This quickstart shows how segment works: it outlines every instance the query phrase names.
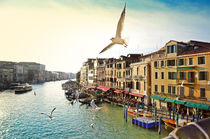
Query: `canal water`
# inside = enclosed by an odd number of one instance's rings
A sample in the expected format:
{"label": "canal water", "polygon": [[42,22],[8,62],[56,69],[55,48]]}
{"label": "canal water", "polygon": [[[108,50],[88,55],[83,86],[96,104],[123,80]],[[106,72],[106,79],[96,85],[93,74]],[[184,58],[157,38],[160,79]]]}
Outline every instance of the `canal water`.
{"label": "canal water", "polygon": [[[94,139],[92,138],[101,139],[146,139],[146,138],[150,139],[161,138],[167,136],[167,132],[163,130],[163,131],[159,137],[157,131],[145,129],[131,124],[131,117],[128,117],[128,123],[123,118],[123,108],[109,104],[102,104],[103,109],[101,111],[93,112],[90,107],[85,105],[81,105],[79,102],[72,105],[65,97],[64,92],[60,85],[66,81],[57,81],[55,82],[48,82],[43,84],[37,85],[33,85],[33,91],[22,94],[17,95],[12,91],[5,91],[0,93],[0,137],[3,138],[60,138],[83,139]],[[50,120],[47,116],[40,114],[41,112],[48,113],[55,107],[57,107],[53,114],[54,119]],[[90,123],[95,123],[94,128],[90,127]],[[37,92],[35,97],[34,92]]]}

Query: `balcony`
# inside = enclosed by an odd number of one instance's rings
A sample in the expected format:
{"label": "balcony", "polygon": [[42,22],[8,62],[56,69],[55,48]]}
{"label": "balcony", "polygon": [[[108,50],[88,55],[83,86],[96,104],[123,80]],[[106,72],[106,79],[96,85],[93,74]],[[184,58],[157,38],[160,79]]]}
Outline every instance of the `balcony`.
{"label": "balcony", "polygon": [[135,75],[137,76],[132,76],[133,79],[137,79],[141,80],[141,81],[145,79],[142,75]]}
{"label": "balcony", "polygon": [[197,99],[204,101],[208,100],[207,99],[206,97],[200,97]]}
{"label": "balcony", "polygon": [[127,87],[123,90],[129,92],[130,90],[131,89]]}
{"label": "balcony", "polygon": [[132,76],[130,75],[126,75],[125,78],[128,79],[132,79]]}
{"label": "balcony", "polygon": [[178,71],[191,70],[195,70],[196,68],[196,66],[192,66],[182,65],[183,66],[178,66],[177,69]]}
{"label": "balcony", "polygon": [[193,79],[189,79],[187,80],[178,80],[178,85],[191,85],[195,84],[195,80]]}

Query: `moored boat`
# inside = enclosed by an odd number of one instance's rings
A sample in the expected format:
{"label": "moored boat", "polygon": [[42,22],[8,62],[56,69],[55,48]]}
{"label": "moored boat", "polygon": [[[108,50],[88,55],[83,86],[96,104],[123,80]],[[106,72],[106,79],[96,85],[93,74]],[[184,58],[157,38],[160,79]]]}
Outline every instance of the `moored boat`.
{"label": "moored boat", "polygon": [[15,88],[15,94],[19,94],[30,91],[32,90],[32,86],[26,83],[27,84],[24,84],[20,85]]}

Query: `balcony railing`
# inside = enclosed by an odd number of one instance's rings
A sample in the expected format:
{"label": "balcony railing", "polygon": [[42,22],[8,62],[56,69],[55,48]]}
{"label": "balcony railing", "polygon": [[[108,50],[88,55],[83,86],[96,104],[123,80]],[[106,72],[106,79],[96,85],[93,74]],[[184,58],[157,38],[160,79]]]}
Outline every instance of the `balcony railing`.
{"label": "balcony railing", "polygon": [[143,79],[144,81],[144,76],[140,75],[136,75],[131,77],[134,79],[138,79],[142,81]]}
{"label": "balcony railing", "polygon": [[133,77],[130,75],[126,75],[125,78],[127,79],[131,79]]}

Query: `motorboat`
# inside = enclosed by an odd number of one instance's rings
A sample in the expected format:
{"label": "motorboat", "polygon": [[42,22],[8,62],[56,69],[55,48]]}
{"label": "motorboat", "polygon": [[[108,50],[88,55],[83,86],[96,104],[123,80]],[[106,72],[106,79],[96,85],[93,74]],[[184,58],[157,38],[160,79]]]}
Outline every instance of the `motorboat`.
{"label": "motorboat", "polygon": [[16,87],[15,90],[15,94],[19,94],[30,91],[32,90],[32,86],[27,83],[26,84],[22,84]]}

